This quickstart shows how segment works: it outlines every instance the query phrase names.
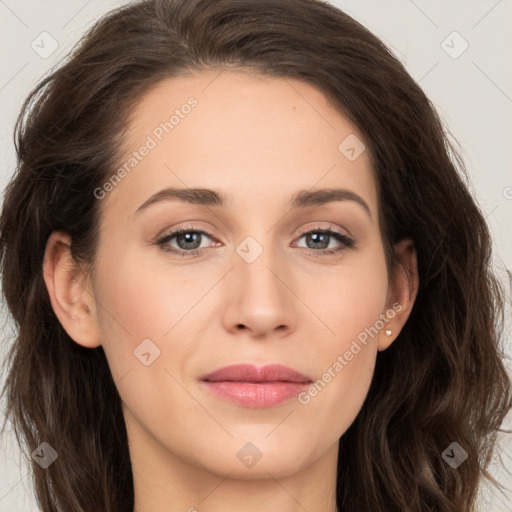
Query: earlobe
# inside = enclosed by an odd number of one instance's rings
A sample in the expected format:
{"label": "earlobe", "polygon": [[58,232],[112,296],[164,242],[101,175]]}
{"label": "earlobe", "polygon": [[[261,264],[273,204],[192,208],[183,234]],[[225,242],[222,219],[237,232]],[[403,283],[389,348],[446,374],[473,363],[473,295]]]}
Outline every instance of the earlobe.
{"label": "earlobe", "polygon": [[409,239],[404,239],[397,243],[394,248],[399,261],[399,263],[390,281],[388,292],[387,307],[385,314],[389,320],[384,329],[379,333],[378,348],[379,351],[386,350],[397,337],[408,319],[413,307],[417,294],[419,283],[419,279],[417,265],[417,254],[413,241]]}
{"label": "earlobe", "polygon": [[71,238],[66,232],[53,232],[47,242],[43,265],[43,275],[54,312],[62,326],[71,338],[77,343],[88,348],[94,348],[101,345],[99,337],[95,311],[94,297],[89,285],[89,278],[76,262],[71,253]]}

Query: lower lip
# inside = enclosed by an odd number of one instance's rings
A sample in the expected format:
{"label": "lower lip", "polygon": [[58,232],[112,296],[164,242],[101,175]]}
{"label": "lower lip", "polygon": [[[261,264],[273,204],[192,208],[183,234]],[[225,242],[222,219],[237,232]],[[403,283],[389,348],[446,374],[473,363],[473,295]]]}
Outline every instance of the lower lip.
{"label": "lower lip", "polygon": [[242,406],[256,408],[262,408],[274,406],[295,397],[302,391],[308,387],[309,383],[277,382],[271,382],[251,383],[228,381],[211,382],[207,381],[202,381],[209,391],[218,396]]}

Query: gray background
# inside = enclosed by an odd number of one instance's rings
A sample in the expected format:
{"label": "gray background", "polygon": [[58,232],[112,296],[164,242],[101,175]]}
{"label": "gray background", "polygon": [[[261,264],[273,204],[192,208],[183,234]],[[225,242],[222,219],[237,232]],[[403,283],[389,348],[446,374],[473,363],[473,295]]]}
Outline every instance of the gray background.
{"label": "gray background", "polygon": [[[432,100],[449,130],[460,143],[471,181],[471,189],[485,214],[493,234],[495,271],[507,286],[509,319],[511,298],[507,269],[512,270],[512,174],[511,170],[512,152],[512,69],[511,65],[512,33],[512,0],[389,0],[332,0],[331,2],[361,22],[387,43]],[[37,81],[55,65],[93,22],[111,8],[127,3],[122,1],[78,0],[0,0],[0,40],[1,56],[0,79],[0,144],[3,157],[0,172],[0,186],[2,190],[13,172],[15,163],[12,133],[15,119],[23,100]],[[8,429],[0,440],[0,512],[27,512],[36,510],[25,461],[20,454]],[[511,473],[512,467],[512,440],[510,434],[501,434],[500,443],[502,461],[496,460],[491,473],[510,489],[504,495],[482,486],[481,509],[496,512],[512,511]],[[43,46],[41,33],[47,31],[59,45],[48,58],[43,58],[31,47],[32,43]],[[7,330],[0,340],[0,359],[12,334],[4,312],[0,322]],[[509,358],[512,351],[509,321],[507,327],[507,353]],[[503,428],[512,428],[510,415]],[[50,48],[50,39],[45,39],[44,48]],[[512,367],[507,358],[508,369]]]}

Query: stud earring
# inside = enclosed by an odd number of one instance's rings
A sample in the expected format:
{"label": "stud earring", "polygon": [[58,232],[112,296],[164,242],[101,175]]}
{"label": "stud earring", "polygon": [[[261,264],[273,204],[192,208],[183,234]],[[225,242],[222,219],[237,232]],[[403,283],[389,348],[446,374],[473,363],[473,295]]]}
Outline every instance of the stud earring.
{"label": "stud earring", "polygon": [[392,335],[392,331],[390,329],[387,329],[386,328],[385,333],[388,337]]}

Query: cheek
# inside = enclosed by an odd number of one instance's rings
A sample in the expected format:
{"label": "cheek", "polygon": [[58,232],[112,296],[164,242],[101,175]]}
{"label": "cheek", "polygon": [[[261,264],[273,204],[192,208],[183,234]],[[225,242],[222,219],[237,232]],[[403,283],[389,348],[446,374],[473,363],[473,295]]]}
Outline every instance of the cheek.
{"label": "cheek", "polygon": [[184,414],[194,403],[178,383],[184,381],[182,371],[193,346],[183,334],[183,328],[193,319],[194,305],[204,293],[204,285],[201,280],[186,280],[176,271],[172,272],[167,266],[150,266],[137,255],[127,251],[122,257],[114,259],[104,258],[97,273],[98,284],[96,291],[101,303],[99,307],[99,325],[103,346],[113,378],[123,403],[140,424],[146,425],[149,430],[171,424],[173,420],[169,405],[174,402]]}
{"label": "cheek", "polygon": [[371,248],[367,247],[364,251],[352,252],[341,265],[334,267],[327,273],[323,270],[314,274],[310,273],[306,284],[307,288],[303,288],[301,296],[307,297],[311,309],[323,322],[327,328],[321,331],[326,335],[318,337],[321,344],[322,352],[332,358],[333,353],[338,353],[349,349],[352,341],[367,329],[375,325],[381,313],[385,313],[385,307],[388,288],[388,281],[383,248],[373,243]]}
{"label": "cheek", "polygon": [[[166,345],[172,336],[181,326],[181,319],[186,322],[186,316],[203,293],[200,280],[184,281],[178,272],[171,274],[168,268],[147,265],[136,252],[125,251],[121,257],[110,258],[107,246],[98,266],[95,290],[98,298],[97,307],[99,326],[103,345],[114,379],[118,379],[129,371],[147,369],[138,357],[143,353],[150,353],[151,367],[161,365]],[[181,346],[174,346],[173,353],[177,358]]]}
{"label": "cheek", "polygon": [[364,401],[372,379],[376,359],[378,332],[382,327],[381,314],[386,314],[385,307],[388,285],[385,262],[383,253],[377,247],[372,251],[368,251],[359,258],[353,257],[350,265],[340,266],[331,274],[329,279],[315,280],[323,286],[316,288],[316,293],[307,295],[313,301],[309,303],[311,308],[328,328],[322,328],[322,336],[316,336],[314,357],[318,380],[299,401],[306,407],[310,407],[312,412],[309,416],[328,423],[333,435],[346,431],[357,415]]}
{"label": "cheek", "polygon": [[[97,293],[101,300],[104,312],[102,326],[107,329],[111,326],[123,336],[134,340],[153,337],[160,340],[189,311],[204,293],[205,281],[201,277],[193,278],[193,273],[189,272],[189,277],[183,277],[183,269],[178,266],[172,268],[165,264],[165,258],[154,257],[158,248],[126,250],[122,256],[114,258],[110,256],[108,246],[104,251],[97,277],[98,282]],[[148,264],[149,258],[160,263]]]}

